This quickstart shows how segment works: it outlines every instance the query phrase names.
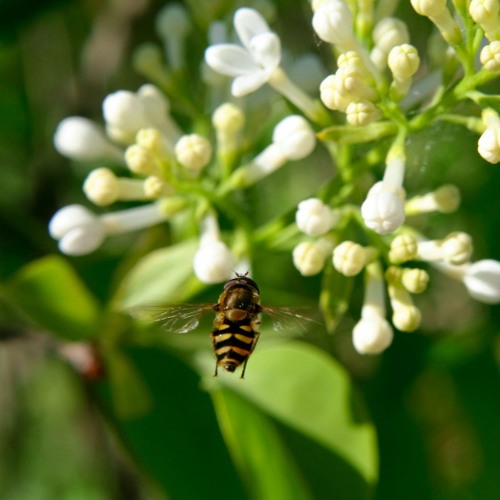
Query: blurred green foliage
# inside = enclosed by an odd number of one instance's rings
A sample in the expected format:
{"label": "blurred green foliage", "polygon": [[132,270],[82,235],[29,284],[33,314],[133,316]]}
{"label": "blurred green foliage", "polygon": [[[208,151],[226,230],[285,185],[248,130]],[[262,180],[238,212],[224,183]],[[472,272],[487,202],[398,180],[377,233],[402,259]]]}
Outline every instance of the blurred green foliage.
{"label": "blurred green foliage", "polygon": [[[251,357],[245,381],[224,373],[214,380],[208,327],[184,336],[169,336],[156,327],[138,324],[116,310],[143,302],[217,301],[218,287],[201,288],[190,273],[195,240],[164,248],[165,236],[156,231],[118,243],[124,247],[135,244],[124,260],[112,245],[98,255],[76,259],[60,258],[45,229],[52,213],[65,202],[83,199],[79,189],[85,172],[73,171],[52,149],[52,134],[59,120],[70,113],[98,117],[101,99],[112,89],[134,87],[139,80],[132,72],[124,50],[110,74],[100,76],[84,71],[80,53],[105,6],[98,2],[31,2],[24,12],[6,4],[1,7],[3,35],[0,39],[0,249],[0,497],[7,499],[202,499],[221,498],[292,499],[311,498],[444,499],[497,498],[500,488],[499,365],[500,361],[499,310],[474,304],[443,277],[420,304],[425,316],[424,334],[398,334],[393,346],[379,358],[361,358],[351,347],[349,309],[341,294],[322,298],[348,314],[333,336],[319,328],[295,340],[279,337],[265,326],[257,351]],[[473,235],[478,255],[499,258],[498,171],[477,159],[474,136],[449,126],[412,137],[408,183],[419,191],[449,178],[462,189],[463,209],[453,216],[430,215],[422,224],[434,229],[457,223]],[[312,192],[332,174],[319,147],[314,169],[305,173],[300,161],[246,192],[245,206],[257,229],[265,222],[266,214],[289,215],[298,200]],[[308,305],[316,300],[317,278],[304,279],[293,269],[289,253],[257,248],[254,274],[266,303]],[[157,1],[143,17],[129,18],[126,45],[149,37],[155,8],[162,4]],[[293,25],[307,6],[294,2],[277,2],[282,26]],[[65,348],[84,341],[93,348],[85,353],[83,366]],[[332,281],[330,289],[342,288],[357,301],[356,284]],[[303,34],[308,44],[315,45],[310,33]]]}

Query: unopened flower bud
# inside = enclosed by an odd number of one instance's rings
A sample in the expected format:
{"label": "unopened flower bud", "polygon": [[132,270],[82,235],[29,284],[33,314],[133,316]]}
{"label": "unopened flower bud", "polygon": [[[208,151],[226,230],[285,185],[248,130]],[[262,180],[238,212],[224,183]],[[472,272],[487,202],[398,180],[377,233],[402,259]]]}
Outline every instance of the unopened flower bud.
{"label": "unopened flower bud", "polygon": [[490,71],[495,72],[500,72],[500,41],[496,40],[487,45],[481,50],[480,55],[480,60],[484,68]]}
{"label": "unopened flower bud", "polygon": [[402,271],[401,282],[407,291],[414,294],[422,293],[427,287],[429,280],[429,274],[425,270],[416,268],[404,268]]}
{"label": "unopened flower bud", "polygon": [[312,198],[302,201],[298,205],[298,209],[296,213],[296,223],[299,229],[305,234],[311,236],[320,236],[326,233],[332,228],[336,221],[331,208],[326,205],[318,198]]}
{"label": "unopened flower bud", "polygon": [[331,245],[323,240],[309,242],[309,241],[300,242],[293,250],[293,261],[295,266],[303,276],[310,276],[315,275],[321,272],[331,251]]}
{"label": "unopened flower bud", "polygon": [[392,241],[389,253],[389,258],[391,262],[398,263],[402,263],[414,259],[417,254],[418,245],[416,239],[412,236],[405,234],[396,236]]}
{"label": "unopened flower bud", "polygon": [[370,123],[379,119],[381,114],[377,107],[373,103],[369,101],[350,102],[346,109],[346,119],[349,124],[355,126],[364,126]]}
{"label": "unopened flower bud", "polygon": [[175,153],[177,161],[188,170],[194,173],[198,173],[202,169],[210,162],[212,153],[212,147],[209,141],[204,137],[197,134],[189,134],[181,137],[175,146]]}
{"label": "unopened flower bud", "polygon": [[333,252],[333,264],[336,270],[342,274],[349,277],[359,274],[366,264],[368,260],[369,255],[364,247],[352,241],[344,241],[336,247]]}
{"label": "unopened flower bud", "polygon": [[440,187],[434,191],[420,196],[416,196],[407,201],[405,205],[405,211],[407,215],[413,215],[437,211],[444,213],[452,213],[459,207],[460,201],[460,192],[456,186],[448,184]]}

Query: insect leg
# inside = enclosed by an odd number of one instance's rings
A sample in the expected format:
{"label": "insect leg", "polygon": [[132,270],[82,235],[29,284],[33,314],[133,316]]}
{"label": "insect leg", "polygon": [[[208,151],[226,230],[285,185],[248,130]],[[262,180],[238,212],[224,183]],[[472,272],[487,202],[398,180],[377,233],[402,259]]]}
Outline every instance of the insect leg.
{"label": "insect leg", "polygon": [[[251,351],[252,353],[254,349],[260,336],[260,332],[255,332],[255,336]],[[244,377],[245,372],[249,357],[249,355],[244,362],[241,377],[240,375],[240,379],[243,379]]]}

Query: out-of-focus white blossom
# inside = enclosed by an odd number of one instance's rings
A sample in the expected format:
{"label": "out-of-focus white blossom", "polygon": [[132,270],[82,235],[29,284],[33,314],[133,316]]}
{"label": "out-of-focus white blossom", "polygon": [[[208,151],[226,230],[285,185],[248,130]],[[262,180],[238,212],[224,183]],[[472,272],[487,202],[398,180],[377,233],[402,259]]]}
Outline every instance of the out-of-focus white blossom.
{"label": "out-of-focus white blossom", "polygon": [[444,213],[451,213],[457,210],[460,204],[460,193],[457,187],[451,184],[447,184],[440,187],[434,191],[423,195],[418,195],[406,201],[405,206],[405,211],[408,216],[436,211]]}
{"label": "out-of-focus white blossom", "polygon": [[442,240],[433,240],[419,241],[418,246],[417,257],[421,260],[430,262],[443,260],[451,264],[458,265],[467,262],[472,254],[473,248],[472,238],[468,234],[461,232],[452,232]]}
{"label": "out-of-focus white blossom", "polygon": [[200,241],[200,246],[194,257],[193,266],[196,275],[203,283],[212,284],[227,280],[231,275],[235,265],[234,257],[232,253],[225,243],[221,240],[217,221],[213,215],[209,214],[202,222]]}
{"label": "out-of-focus white blossom", "polygon": [[489,304],[493,304],[500,303],[500,262],[490,259],[485,259],[466,265],[463,277],[463,281],[470,295],[477,300]]}
{"label": "out-of-focus white blossom", "polygon": [[97,249],[102,243],[107,235],[122,233],[148,227],[163,221],[167,218],[160,203],[156,203],[135,208],[97,216],[89,210],[80,205],[69,205],[56,212],[49,223],[49,233],[55,239],[59,240],[59,247],[62,252],[69,255],[82,255],[90,253]]}
{"label": "out-of-focus white blossom", "polygon": [[101,160],[104,158],[117,159],[121,160],[122,156],[122,151],[108,140],[103,132],[95,123],[88,119],[80,117],[68,117],[61,121],[56,130],[54,137],[54,144],[57,151],[62,155],[74,160],[81,161],[86,161]]}
{"label": "out-of-focus white blossom", "polygon": [[123,178],[118,178],[109,168],[99,168],[92,171],[87,177],[83,185],[83,189],[88,198],[97,205],[102,206],[109,205],[120,199],[123,200],[141,200],[146,198],[144,191],[144,182],[140,180]]}
{"label": "out-of-focus white blossom", "polygon": [[318,198],[311,198],[301,201],[298,205],[298,209],[295,217],[298,228],[305,234],[311,236],[320,236],[332,229],[337,220],[331,208],[326,205]]}
{"label": "out-of-focus white blossom", "polygon": [[156,30],[159,36],[164,40],[168,63],[170,68],[174,70],[178,70],[184,66],[184,46],[185,40],[192,27],[191,21],[186,8],[179,2],[174,4],[169,4],[159,11],[156,20]]}

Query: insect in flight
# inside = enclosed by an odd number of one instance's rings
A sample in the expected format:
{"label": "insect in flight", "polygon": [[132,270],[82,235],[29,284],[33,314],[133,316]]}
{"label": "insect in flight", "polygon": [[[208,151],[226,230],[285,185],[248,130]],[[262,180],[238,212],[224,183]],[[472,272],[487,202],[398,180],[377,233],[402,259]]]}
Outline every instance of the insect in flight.
{"label": "insect in flight", "polygon": [[226,282],[217,304],[184,304],[165,308],[159,313],[155,315],[154,319],[162,324],[165,329],[172,332],[181,333],[189,332],[197,327],[201,316],[209,312],[215,312],[214,327],[210,334],[216,359],[215,376],[217,376],[218,368],[222,367],[229,372],[234,372],[239,366],[243,365],[241,378],[244,378],[247,362],[254,349],[260,336],[259,327],[261,313],[266,313],[272,318],[274,330],[282,330],[293,324],[303,327],[304,322],[313,320],[307,316],[303,316],[286,307],[268,307],[260,305],[260,292],[257,283],[246,275],[237,275]]}

